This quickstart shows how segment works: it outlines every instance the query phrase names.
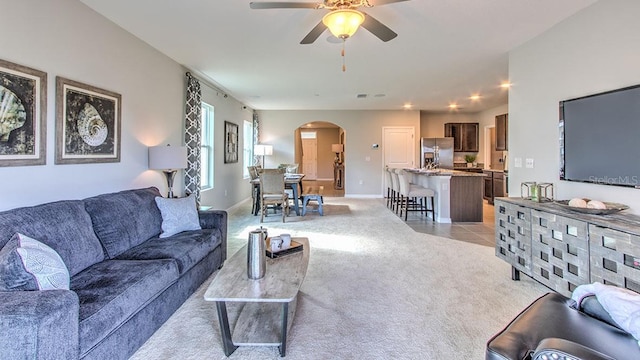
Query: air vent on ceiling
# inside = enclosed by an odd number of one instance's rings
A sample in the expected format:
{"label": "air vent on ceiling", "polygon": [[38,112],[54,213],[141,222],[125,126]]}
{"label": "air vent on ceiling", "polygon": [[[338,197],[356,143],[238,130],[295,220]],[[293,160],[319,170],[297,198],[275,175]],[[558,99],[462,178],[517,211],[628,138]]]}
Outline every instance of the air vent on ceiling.
{"label": "air vent on ceiling", "polygon": [[365,94],[357,94],[357,98],[359,99],[363,99],[367,97],[369,95]]}

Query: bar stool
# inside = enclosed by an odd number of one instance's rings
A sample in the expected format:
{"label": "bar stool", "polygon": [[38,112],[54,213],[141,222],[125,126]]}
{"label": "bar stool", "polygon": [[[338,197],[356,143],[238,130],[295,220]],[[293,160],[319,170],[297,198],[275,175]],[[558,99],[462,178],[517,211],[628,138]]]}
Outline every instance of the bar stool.
{"label": "bar stool", "polygon": [[[435,191],[416,184],[411,184],[409,180],[409,173],[401,169],[397,169],[400,186],[400,199],[398,205],[400,209],[400,217],[404,213],[404,220],[407,220],[408,211],[419,211],[427,216],[430,211],[432,217],[435,221],[435,207],[434,201]],[[428,198],[430,203],[430,209],[427,203]]]}
{"label": "bar stool", "polygon": [[392,183],[392,211],[393,209],[397,215],[400,208],[400,184],[399,173],[402,169],[393,168],[395,169],[391,169]]}
{"label": "bar stool", "polygon": [[391,169],[387,166],[385,166],[384,174],[385,176],[385,182],[387,187],[386,196],[387,202],[386,200],[386,205],[389,209],[391,207],[392,199],[392,190],[393,192],[392,185]]}

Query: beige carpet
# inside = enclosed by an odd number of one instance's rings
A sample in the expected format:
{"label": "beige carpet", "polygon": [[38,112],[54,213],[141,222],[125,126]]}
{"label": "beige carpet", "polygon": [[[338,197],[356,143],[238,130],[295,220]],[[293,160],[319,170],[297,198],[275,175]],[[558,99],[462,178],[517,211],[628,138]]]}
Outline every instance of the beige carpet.
{"label": "beige carpet", "polygon": [[[484,359],[485,342],[531,301],[549,290],[524,275],[519,283],[510,280],[510,266],[496,257],[492,248],[415,232],[385,208],[381,199],[325,198],[324,216],[312,213],[304,217],[290,216],[283,225],[278,215],[267,216],[264,225],[272,236],[285,232],[310,238],[311,252],[308,272],[299,297],[297,313],[289,335],[287,359]],[[138,350],[131,359],[224,359],[215,306],[202,300],[209,280]],[[259,226],[259,217],[251,216],[248,203],[229,216],[229,255],[246,243],[249,231]],[[228,359],[280,359],[276,347],[241,347]],[[234,308],[230,308],[231,322],[236,314]]]}

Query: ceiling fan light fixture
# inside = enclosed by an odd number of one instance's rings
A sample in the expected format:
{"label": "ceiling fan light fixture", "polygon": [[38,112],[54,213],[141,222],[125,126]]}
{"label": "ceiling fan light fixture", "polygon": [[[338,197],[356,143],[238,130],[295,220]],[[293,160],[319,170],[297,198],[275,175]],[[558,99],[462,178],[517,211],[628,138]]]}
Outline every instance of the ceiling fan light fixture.
{"label": "ceiling fan light fixture", "polygon": [[352,9],[337,9],[324,16],[322,21],[334,36],[343,40],[352,36],[364,21],[365,17],[363,13]]}

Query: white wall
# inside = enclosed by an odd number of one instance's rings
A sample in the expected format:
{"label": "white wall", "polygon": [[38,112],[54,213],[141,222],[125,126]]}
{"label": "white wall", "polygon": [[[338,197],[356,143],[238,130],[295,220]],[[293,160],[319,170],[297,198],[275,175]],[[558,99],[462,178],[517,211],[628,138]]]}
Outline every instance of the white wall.
{"label": "white wall", "polygon": [[[564,21],[510,53],[510,80],[513,84],[509,97],[509,150],[510,194],[520,194],[520,183],[524,181],[553,182],[556,186],[556,199],[568,199],[575,196],[629,204],[632,213],[640,213],[640,194],[638,190],[609,186],[559,181],[558,103],[562,100],[633,85],[640,83],[640,23],[637,18],[640,13],[640,0],[608,0],[598,2]],[[534,158],[534,169],[515,168],[514,158]]]}
{"label": "white wall", "polygon": [[[420,136],[420,116],[419,111],[400,110],[398,111],[258,111],[262,124],[261,143],[270,144],[274,146],[274,155],[264,159],[267,166],[274,166],[280,163],[294,162],[294,131],[303,124],[315,121],[324,121],[333,123],[343,128],[345,132],[345,196],[382,196],[383,171],[382,126],[411,126],[415,128],[416,138]],[[418,140],[416,139],[416,162],[419,158]],[[380,144],[379,149],[372,149],[372,144]],[[364,184],[358,184],[361,179]],[[366,161],[367,156],[370,160]]]}
{"label": "white wall", "polygon": [[[144,43],[76,0],[43,1],[39,0],[0,0],[0,8],[5,9],[2,23],[6,30],[0,38],[0,59],[41,70],[48,74],[47,98],[47,123],[46,166],[0,167],[0,210],[63,199],[78,199],[102,193],[156,185],[162,192],[166,192],[166,183],[162,174],[148,169],[147,147],[166,143],[183,144],[185,81],[185,70],[177,63]],[[121,162],[117,163],[73,165],[54,165],[55,149],[55,79],[57,75],[122,94]],[[203,196],[203,204],[226,208],[249,196],[249,186],[236,186],[241,179],[241,163],[223,166],[222,149],[223,121],[216,121],[216,189]],[[242,111],[240,103],[230,98],[216,102],[216,119],[234,121],[242,128],[242,119],[251,119],[251,111]],[[183,178],[179,173],[174,186],[177,194],[182,194]],[[226,187],[230,183],[229,196],[214,200]]]}

